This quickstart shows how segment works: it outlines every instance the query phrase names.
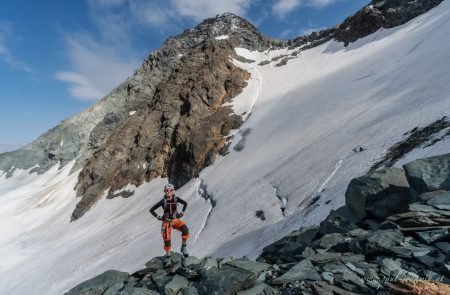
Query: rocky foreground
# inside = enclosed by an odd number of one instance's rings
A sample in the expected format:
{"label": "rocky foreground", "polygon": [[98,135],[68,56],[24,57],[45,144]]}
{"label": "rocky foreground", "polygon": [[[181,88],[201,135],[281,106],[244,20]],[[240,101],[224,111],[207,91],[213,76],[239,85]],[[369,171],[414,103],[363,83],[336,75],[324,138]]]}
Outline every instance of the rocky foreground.
{"label": "rocky foreground", "polygon": [[111,270],[80,284],[68,292],[67,295],[84,294],[171,294],[343,294],[450,294],[449,230],[450,224],[450,154],[413,161],[400,168],[386,168],[352,180],[346,192],[346,205],[331,213],[320,225],[301,228],[264,249],[257,261],[251,261],[244,258],[236,259],[225,259],[188,257],[184,260],[178,253],[174,254],[175,265],[167,269],[163,268],[162,257],[156,257],[146,263],[146,267],[132,274]]}

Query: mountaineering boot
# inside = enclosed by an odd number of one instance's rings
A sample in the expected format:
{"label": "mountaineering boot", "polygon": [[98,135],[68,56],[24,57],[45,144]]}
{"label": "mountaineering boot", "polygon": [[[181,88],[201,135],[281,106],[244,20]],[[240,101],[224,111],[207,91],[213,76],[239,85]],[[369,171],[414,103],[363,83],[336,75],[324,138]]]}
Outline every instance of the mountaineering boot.
{"label": "mountaineering boot", "polygon": [[189,256],[186,248],[186,245],[182,245],[181,249],[181,253],[182,253],[184,257],[188,257]]}
{"label": "mountaineering boot", "polygon": [[166,254],[164,257],[163,262],[164,267],[166,267],[170,266],[171,262],[171,258],[170,254]]}

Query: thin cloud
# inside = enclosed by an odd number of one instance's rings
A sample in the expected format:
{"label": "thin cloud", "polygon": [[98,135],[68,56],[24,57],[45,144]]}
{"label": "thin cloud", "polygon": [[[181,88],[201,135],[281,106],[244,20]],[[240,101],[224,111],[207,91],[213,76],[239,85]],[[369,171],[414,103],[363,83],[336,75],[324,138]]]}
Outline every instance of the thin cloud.
{"label": "thin cloud", "polygon": [[320,8],[323,7],[336,3],[337,2],[344,1],[346,0],[310,0],[305,3],[309,6],[316,7]]}
{"label": "thin cloud", "polygon": [[280,18],[282,18],[289,13],[293,11],[301,5],[305,1],[301,0],[278,0],[272,7],[272,11],[274,15]]}
{"label": "thin cloud", "polygon": [[252,3],[260,0],[170,0],[166,2],[139,0],[86,0],[88,4],[89,14],[97,30],[89,32],[77,32],[65,35],[66,54],[69,60],[70,67],[57,72],[53,77],[68,84],[67,89],[72,97],[82,100],[97,100],[106,94],[132,74],[141,62],[142,54],[136,52],[131,39],[135,30],[148,30],[149,25],[157,30],[164,30],[164,28],[176,26],[186,21],[196,21],[222,13],[229,12],[245,15]]}
{"label": "thin cloud", "polygon": [[64,39],[66,55],[69,60],[70,68],[56,72],[53,77],[68,84],[67,89],[71,96],[81,101],[97,100],[108,94],[113,89],[131,75],[139,65],[142,57],[134,51],[130,38],[135,20],[123,6],[127,7],[127,0],[88,0],[89,15],[98,30],[87,32],[77,32],[69,34],[65,34]]}
{"label": "thin cloud", "polygon": [[245,16],[248,10],[252,3],[252,0],[230,0],[226,1],[220,0],[170,0],[173,7],[178,13],[180,15],[186,17],[191,18],[197,21],[223,13],[228,12],[234,13],[240,15]]}
{"label": "thin cloud", "polygon": [[300,7],[305,6],[313,7],[318,8],[322,8],[340,1],[347,1],[345,0],[277,0],[272,7],[272,13],[277,17],[281,19],[287,15],[291,13]]}
{"label": "thin cloud", "polygon": [[88,0],[88,3],[92,6],[107,7],[112,7],[117,6],[122,4],[127,0]]}
{"label": "thin cloud", "polygon": [[290,36],[294,31],[293,29],[287,29],[283,31],[280,34],[280,38],[286,38]]}
{"label": "thin cloud", "polygon": [[120,83],[133,73],[139,64],[139,62],[130,58],[126,58],[120,55],[117,51],[95,41],[88,36],[79,36],[75,37],[66,37],[67,54],[69,58],[71,66],[71,70],[56,72],[55,78],[69,84],[68,90],[72,97],[81,100],[96,100],[104,96]]}
{"label": "thin cloud", "polygon": [[13,69],[27,72],[31,72],[34,70],[26,64],[26,63],[19,59],[14,56],[9,49],[6,44],[8,39],[13,35],[13,32],[11,23],[0,23],[0,59],[9,66]]}
{"label": "thin cloud", "polygon": [[326,27],[307,27],[309,28],[304,28],[300,33],[301,36],[307,36],[313,33],[314,32],[318,32],[322,30],[326,29]]}

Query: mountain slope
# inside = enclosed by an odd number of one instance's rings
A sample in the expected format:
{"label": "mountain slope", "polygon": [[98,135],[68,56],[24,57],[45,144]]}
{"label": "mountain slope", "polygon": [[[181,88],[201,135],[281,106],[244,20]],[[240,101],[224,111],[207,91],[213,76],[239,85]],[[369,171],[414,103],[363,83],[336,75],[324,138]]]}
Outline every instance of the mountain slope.
{"label": "mountain slope", "polygon": [[[279,43],[278,49],[258,51],[252,46],[237,46],[230,59],[238,73],[240,67],[251,74],[247,87],[227,105],[246,120],[240,128],[232,130],[228,154],[218,157],[212,165],[204,169],[176,192],[189,202],[185,219],[191,231],[190,252],[199,257],[212,254],[256,257],[264,247],[303,224],[313,224],[323,219],[331,209],[344,205],[343,193],[350,179],[363,174],[395,143],[404,138],[404,134],[417,126],[425,126],[448,114],[450,107],[450,82],[448,76],[450,3],[445,0],[440,6],[399,27],[379,31],[348,45],[332,40],[307,50],[285,43]],[[167,179],[156,178],[139,186],[115,187],[110,193],[115,196],[125,192],[134,193],[132,197],[105,200],[109,191],[103,191],[98,202],[73,223],[68,221],[78,202],[72,189],[83,166],[74,163],[80,159],[68,157],[62,170],[55,166],[42,175],[30,174],[22,170],[4,172],[0,177],[2,237],[0,241],[1,256],[4,263],[0,268],[0,285],[5,293],[27,294],[31,289],[38,293],[59,294],[79,282],[108,269],[135,270],[142,268],[142,256],[152,257],[161,253],[160,224],[149,215],[147,209],[161,197],[161,190]],[[440,142],[425,149],[420,147],[405,157],[412,157],[420,153],[435,154],[449,147],[445,136]],[[225,35],[210,35],[217,47],[229,46],[228,39],[212,37]],[[113,119],[110,127],[105,118],[104,124],[113,131],[120,130]],[[363,145],[367,151],[355,154],[351,148]],[[134,107],[120,110],[125,115],[133,117],[130,113]],[[287,200],[286,215],[281,212],[283,199]],[[256,216],[256,211],[264,211],[264,220]],[[179,248],[179,240],[174,236],[174,249]],[[151,89],[144,82],[142,89]],[[122,91],[129,91],[125,84]]]}

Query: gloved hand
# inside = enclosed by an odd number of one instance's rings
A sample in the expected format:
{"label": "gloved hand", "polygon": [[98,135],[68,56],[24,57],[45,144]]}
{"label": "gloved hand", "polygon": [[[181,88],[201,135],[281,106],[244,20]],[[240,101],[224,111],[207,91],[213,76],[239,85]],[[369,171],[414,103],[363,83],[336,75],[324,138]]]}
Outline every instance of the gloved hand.
{"label": "gloved hand", "polygon": [[176,214],[176,218],[180,218],[183,217],[184,213],[182,212]]}
{"label": "gloved hand", "polygon": [[163,221],[165,218],[162,216],[157,216],[157,219],[161,221]]}

